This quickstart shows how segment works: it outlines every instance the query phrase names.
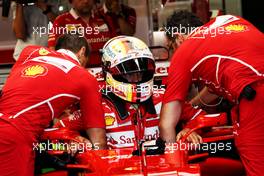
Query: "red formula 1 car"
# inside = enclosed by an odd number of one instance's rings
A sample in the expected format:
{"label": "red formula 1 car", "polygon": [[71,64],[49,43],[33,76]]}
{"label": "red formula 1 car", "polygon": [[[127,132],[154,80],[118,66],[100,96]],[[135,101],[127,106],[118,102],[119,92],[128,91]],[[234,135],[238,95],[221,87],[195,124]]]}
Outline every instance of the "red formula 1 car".
{"label": "red formula 1 car", "polygon": [[[91,150],[92,146],[90,145],[84,147],[84,143],[75,138],[81,134],[65,129],[52,129],[46,130],[42,137],[41,141],[43,141],[39,147],[37,153],[41,153],[36,162],[36,175],[47,176],[85,175],[90,176],[107,176],[114,175],[118,176],[135,175],[166,175],[185,176],[214,175],[212,176],[223,175],[238,176],[245,175],[242,165],[233,149],[232,141],[234,137],[232,126],[227,126],[227,116],[224,114],[215,114],[211,115],[202,115],[193,119],[184,126],[193,129],[188,133],[182,137],[181,141],[173,144],[166,144],[160,139],[152,141],[146,141],[139,139],[143,132],[140,130],[139,123],[134,124],[138,130],[133,148],[114,149],[104,150]],[[167,70],[169,66],[168,57],[168,51],[162,47],[156,47],[152,48],[155,58],[160,58],[156,62],[156,75],[157,80],[163,80],[158,78],[167,77]],[[191,144],[185,141],[192,131],[198,131],[203,138],[203,144],[199,145]],[[99,82],[103,80],[101,68],[90,68],[89,71],[96,77]],[[76,144],[73,150],[78,152],[73,156],[69,154],[66,149],[67,144]]]}
{"label": "red formula 1 car", "polygon": [[[136,139],[134,148],[132,148],[101,150],[91,150],[87,148],[84,150],[79,150],[74,157],[69,157],[65,160],[63,155],[70,156],[65,150],[54,150],[46,151],[53,160],[51,161],[58,164],[57,170],[41,175],[46,176],[86,175],[104,176],[113,175],[119,176],[132,175],[170,175],[183,176],[216,175],[243,175],[244,173],[242,165],[239,160],[228,157],[210,156],[219,150],[225,153],[232,149],[231,143],[227,141],[233,140],[233,130],[232,126],[225,126],[227,123],[227,118],[225,114],[215,114],[213,115],[201,115],[190,121],[187,126],[192,129],[189,133],[182,137],[181,141],[173,144],[166,144],[160,139],[152,141],[144,141]],[[54,147],[54,144],[60,142],[69,143],[73,141],[78,144],[79,141],[75,138],[80,134],[64,129],[52,129],[45,131],[42,137],[42,141],[49,141]],[[204,143],[200,145],[191,144],[186,142],[188,135],[193,131],[198,131],[202,134]]]}

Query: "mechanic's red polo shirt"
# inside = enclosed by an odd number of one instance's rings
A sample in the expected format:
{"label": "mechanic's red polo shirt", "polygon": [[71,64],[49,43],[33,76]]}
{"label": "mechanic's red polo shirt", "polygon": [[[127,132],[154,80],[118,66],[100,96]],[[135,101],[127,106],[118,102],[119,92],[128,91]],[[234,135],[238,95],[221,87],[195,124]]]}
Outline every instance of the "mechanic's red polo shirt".
{"label": "mechanic's red polo shirt", "polygon": [[91,46],[92,51],[89,62],[89,65],[97,65],[101,63],[100,49],[102,49],[105,43],[110,39],[116,35],[114,28],[112,23],[106,22],[106,20],[96,13],[93,13],[91,17],[90,18],[88,23],[81,18],[81,17],[77,15],[76,11],[72,8],[70,11],[61,15],[56,18],[53,24],[53,26],[50,32],[48,43],[49,48],[50,47],[54,47],[59,36],[68,32],[68,33],[72,33],[76,34],[77,32],[80,33],[85,36]]}
{"label": "mechanic's red polo shirt", "polygon": [[2,95],[0,99],[0,114],[4,114],[4,119],[16,127],[19,131],[23,132],[26,136],[32,140],[43,132],[43,129],[48,127],[53,118],[60,115],[68,106],[77,101],[80,101],[81,108],[83,115],[82,120],[86,128],[104,128],[105,126],[100,94],[97,81],[88,71],[81,67],[78,60],[74,54],[68,50],[59,50],[56,52],[43,47],[35,46],[29,46],[23,50],[17,62],[14,66],[8,79],[2,91]]}
{"label": "mechanic's red polo shirt", "polygon": [[188,39],[180,46],[173,56],[169,72],[167,87],[164,99],[164,103],[176,100],[185,100],[191,80],[204,83],[217,94],[226,98],[235,103],[238,99],[243,88],[247,85],[258,80],[264,79],[264,35],[251,24],[242,18],[230,15],[223,16],[220,16],[201,27],[190,35]]}

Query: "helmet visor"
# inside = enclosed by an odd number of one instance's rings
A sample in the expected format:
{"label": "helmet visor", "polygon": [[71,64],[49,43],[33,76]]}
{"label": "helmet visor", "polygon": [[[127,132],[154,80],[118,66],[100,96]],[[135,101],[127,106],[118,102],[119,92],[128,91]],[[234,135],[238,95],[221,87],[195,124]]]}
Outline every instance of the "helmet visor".
{"label": "helmet visor", "polygon": [[155,64],[153,60],[148,58],[135,58],[137,59],[132,59],[121,63],[114,67],[110,69],[110,72],[115,79],[121,82],[130,83],[140,83],[148,81],[153,78],[155,71]]}

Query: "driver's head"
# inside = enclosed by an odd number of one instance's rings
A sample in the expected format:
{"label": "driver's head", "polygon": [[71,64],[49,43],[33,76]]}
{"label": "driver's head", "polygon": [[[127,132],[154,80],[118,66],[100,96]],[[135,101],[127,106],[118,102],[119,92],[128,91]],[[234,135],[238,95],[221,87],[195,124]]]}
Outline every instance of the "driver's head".
{"label": "driver's head", "polygon": [[94,0],[70,0],[70,2],[75,11],[77,11],[78,15],[84,16],[89,15],[90,15],[94,6]]}
{"label": "driver's head", "polygon": [[128,82],[134,83],[141,82],[143,78],[143,73],[141,72],[137,72],[133,73],[127,74],[122,75],[124,79]]}
{"label": "driver's head", "polygon": [[90,47],[86,38],[79,36],[81,35],[75,34],[65,34],[61,36],[60,36],[57,41],[55,46],[55,50],[64,49],[69,50],[75,54],[78,59],[80,63],[84,68],[86,64],[87,64],[90,52]]}
{"label": "driver's head", "polygon": [[103,48],[103,55],[102,59],[103,65],[103,70],[106,76],[106,82],[109,87],[111,87],[113,93],[117,96],[127,101],[132,102],[142,102],[148,99],[152,94],[153,78],[155,70],[155,64],[153,56],[147,45],[139,39],[134,37],[124,36],[120,36],[112,39],[105,44]]}
{"label": "driver's head", "polygon": [[164,26],[166,34],[168,48],[173,48],[174,50],[178,48],[187,38],[190,33],[196,28],[202,26],[203,24],[199,18],[192,13],[187,11],[175,11],[167,20],[167,22],[165,26]]}

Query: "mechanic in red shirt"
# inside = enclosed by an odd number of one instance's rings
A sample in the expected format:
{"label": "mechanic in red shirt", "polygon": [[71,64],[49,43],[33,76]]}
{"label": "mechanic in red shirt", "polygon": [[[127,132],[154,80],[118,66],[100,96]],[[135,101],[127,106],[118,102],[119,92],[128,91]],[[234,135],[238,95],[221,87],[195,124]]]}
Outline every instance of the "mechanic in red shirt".
{"label": "mechanic in red shirt", "polygon": [[115,29],[117,34],[120,35],[127,35],[131,36],[135,34],[136,30],[136,13],[135,9],[132,8],[121,3],[120,0],[104,0],[103,6],[99,8],[99,13],[102,14],[105,19],[114,25],[114,29]]}
{"label": "mechanic in red shirt", "polygon": [[[106,43],[103,49],[103,68],[106,79],[106,87],[103,91],[103,103],[107,137],[109,147],[114,148],[133,147],[135,143],[135,139],[143,139],[148,140],[157,139],[159,136],[158,123],[159,125],[159,114],[165,87],[158,87],[158,85],[153,85],[154,74],[155,70],[155,62],[152,54],[145,43],[135,37],[121,36],[112,39]],[[80,111],[72,109],[70,115],[65,117],[56,123],[54,127],[66,127],[72,130],[82,130],[83,123],[80,121],[81,113]],[[186,122],[194,118],[200,114],[204,114],[206,113],[199,109],[194,109],[191,105],[186,103],[181,119],[181,120]],[[199,143],[199,138],[193,140]],[[137,128],[139,123],[142,128]],[[193,137],[193,135],[191,135],[189,139]]]}
{"label": "mechanic in red shirt", "polygon": [[94,0],[70,0],[71,4],[73,8],[68,12],[61,15],[56,18],[54,22],[49,36],[48,45],[50,48],[54,48],[56,41],[61,34],[68,33],[79,33],[83,36],[85,36],[89,43],[91,47],[91,53],[89,62],[89,66],[100,65],[101,62],[100,53],[99,51],[107,41],[116,35],[114,27],[111,21],[105,20],[100,14],[93,10],[94,6]]}
{"label": "mechanic in red shirt", "polygon": [[105,148],[106,143],[105,130],[105,125],[103,117],[103,112],[101,104],[101,97],[96,79],[82,67],[86,64],[89,53],[89,46],[85,38],[75,35],[66,34],[60,37],[55,47],[57,51],[50,50],[46,48],[37,46],[28,46],[22,52],[18,60],[14,66],[3,88],[0,100],[0,168],[1,176],[12,176],[16,175],[20,176],[33,176],[34,170],[34,154],[33,147],[37,142],[38,138],[42,133],[44,129],[48,127],[53,118],[62,113],[64,109],[76,101],[80,101],[80,106],[83,114],[82,119],[87,134],[92,144],[96,145],[101,148]]}
{"label": "mechanic in red shirt", "polygon": [[[262,175],[264,168],[264,137],[263,133],[264,123],[264,112],[263,108],[264,88],[264,45],[263,47],[264,35],[251,24],[242,18],[230,15],[220,16],[201,27],[199,19],[189,12],[181,11],[172,15],[169,19],[166,27],[167,37],[174,41],[174,44],[179,47],[173,56],[169,72],[166,92],[164,96],[163,105],[161,112],[160,131],[162,138],[168,142],[174,142],[176,139],[176,134],[174,129],[180,117],[182,109],[182,103],[185,99],[189,87],[192,81],[198,81],[206,84],[210,92],[224,97],[234,104],[232,116],[235,129],[235,142],[248,175]],[[192,31],[190,29],[195,27],[199,27]]]}

